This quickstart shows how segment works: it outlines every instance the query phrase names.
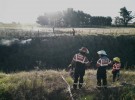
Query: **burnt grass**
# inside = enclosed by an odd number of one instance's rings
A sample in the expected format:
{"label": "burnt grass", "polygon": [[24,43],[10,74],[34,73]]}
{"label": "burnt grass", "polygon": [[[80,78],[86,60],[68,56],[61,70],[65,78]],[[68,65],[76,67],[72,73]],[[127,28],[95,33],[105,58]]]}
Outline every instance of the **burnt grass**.
{"label": "burnt grass", "polygon": [[[70,36],[63,36],[43,37],[39,37],[29,38],[32,39],[29,43],[22,44],[18,43],[18,41],[13,42],[11,45],[5,45],[1,44],[0,47],[0,70],[6,72],[12,72],[17,71],[28,70],[34,69],[36,65],[37,66],[41,69],[62,69],[66,68],[71,61],[74,54],[78,52],[79,49],[83,46],[88,48],[90,52],[88,56],[88,58],[93,60],[92,67],[94,67],[96,62],[98,58],[97,51],[102,49],[106,51],[108,55],[109,58],[111,59],[116,56],[120,57],[122,62],[122,67],[131,69],[134,68],[135,63],[134,58],[135,60],[135,35],[122,35],[118,36],[110,35],[102,35],[99,34],[95,35],[88,35],[80,36],[82,35]],[[22,40],[22,37],[17,39]],[[1,37],[0,41],[3,39]]]}

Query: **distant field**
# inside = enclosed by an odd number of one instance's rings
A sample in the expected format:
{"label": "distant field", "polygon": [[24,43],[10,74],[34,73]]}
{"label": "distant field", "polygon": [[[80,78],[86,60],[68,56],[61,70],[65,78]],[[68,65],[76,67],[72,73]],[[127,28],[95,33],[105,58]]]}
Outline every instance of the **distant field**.
{"label": "distant field", "polygon": [[[135,28],[74,28],[77,34],[83,34],[87,35],[96,34],[104,34],[107,35],[105,34],[109,35],[107,34],[111,35],[109,34],[114,35],[122,35],[129,34],[127,35],[131,34],[135,34]],[[59,29],[58,27],[58,30],[63,31],[71,31],[72,33],[72,28],[67,28],[63,29],[65,28],[61,28]]]}
{"label": "distant field", "polygon": [[[51,28],[46,28],[34,26],[29,25],[19,26],[1,26],[0,24],[0,37],[6,37],[6,36],[8,37],[13,36],[18,37],[16,36],[27,37],[39,37],[54,36],[53,31],[53,29]],[[75,30],[75,34],[78,35],[95,35],[99,34],[110,35],[117,35],[115,36],[122,35],[135,35],[135,28],[111,28],[107,27],[109,28],[74,28]],[[55,29],[54,33],[55,31],[55,36],[66,35],[70,35],[68,36],[72,35],[72,28],[55,28],[54,31]]]}

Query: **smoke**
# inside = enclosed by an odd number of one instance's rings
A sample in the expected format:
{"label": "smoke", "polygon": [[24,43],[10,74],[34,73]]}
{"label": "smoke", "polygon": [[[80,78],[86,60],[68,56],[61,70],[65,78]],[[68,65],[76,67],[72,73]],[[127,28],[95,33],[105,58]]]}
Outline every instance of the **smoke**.
{"label": "smoke", "polygon": [[14,43],[19,41],[19,39],[14,38],[12,39],[8,40],[10,39],[1,39],[0,41],[0,45],[10,46],[10,45],[14,44]]}
{"label": "smoke", "polygon": [[25,43],[29,44],[31,44],[29,43],[33,40],[32,39],[28,39],[26,40],[21,40],[20,43],[23,44],[27,44]]}
{"label": "smoke", "polygon": [[20,40],[18,38],[14,38],[12,39],[1,39],[0,41],[0,45],[9,46],[13,45],[14,44],[22,44],[22,45],[26,44],[30,44],[32,40],[33,39]]}

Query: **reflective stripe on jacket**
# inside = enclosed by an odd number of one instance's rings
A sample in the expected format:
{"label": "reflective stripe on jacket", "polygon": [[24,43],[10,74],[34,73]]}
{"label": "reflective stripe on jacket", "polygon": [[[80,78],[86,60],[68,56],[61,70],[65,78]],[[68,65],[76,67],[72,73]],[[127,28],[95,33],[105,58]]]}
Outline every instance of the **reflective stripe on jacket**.
{"label": "reflective stripe on jacket", "polygon": [[113,64],[113,70],[120,70],[121,64],[122,63],[117,63]]}
{"label": "reflective stripe on jacket", "polygon": [[89,59],[88,61],[87,57],[83,56],[82,54],[78,53],[79,54],[75,54],[74,58],[73,56],[73,61],[83,63],[81,64],[85,64],[89,63]]}
{"label": "reflective stripe on jacket", "polygon": [[108,58],[105,56],[106,57],[101,57],[97,62],[98,65],[103,66],[107,66],[112,62],[108,59],[110,58]]}

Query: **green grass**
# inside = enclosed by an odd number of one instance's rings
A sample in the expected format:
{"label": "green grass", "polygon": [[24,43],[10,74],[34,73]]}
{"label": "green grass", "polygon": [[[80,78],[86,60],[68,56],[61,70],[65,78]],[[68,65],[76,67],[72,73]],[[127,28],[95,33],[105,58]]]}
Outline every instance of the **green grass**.
{"label": "green grass", "polygon": [[[24,46],[16,44],[12,46],[6,47],[8,46],[1,46],[1,57],[5,60],[4,64],[1,59],[1,70],[7,71],[7,68],[9,71],[16,70],[29,70],[34,68],[36,60],[41,60],[43,65],[47,64],[49,66],[66,66],[71,60],[73,55],[77,52],[80,47],[85,46],[90,50],[89,59],[94,57],[93,68],[97,58],[96,52],[101,49],[105,49],[110,57],[111,58],[115,56],[119,56],[122,61],[124,67],[127,63],[133,65],[132,68],[134,68],[134,55],[135,47],[134,49],[135,39],[135,28],[104,28],[106,29],[98,28],[75,28],[77,34],[75,37],[69,36],[58,36],[42,38],[45,34],[51,34],[52,29],[46,29],[42,31],[35,31],[31,29],[25,30],[21,30],[5,28],[0,28],[0,35],[1,39],[6,38],[18,38],[22,37],[23,39],[28,38],[32,38],[32,43]],[[37,71],[23,72],[7,74],[0,72],[0,100],[70,100],[70,97],[67,88],[66,84],[61,77],[61,73],[72,87],[73,80],[67,72],[63,71],[47,70],[42,71]],[[116,82],[112,84],[112,75],[110,70],[107,71],[107,75],[108,85],[114,88],[103,89],[99,90],[95,88],[96,86],[96,70],[88,70],[85,75],[84,80],[86,84],[82,90],[72,91],[73,97],[78,100],[120,100],[133,100],[135,97],[135,86],[132,84],[135,84],[135,75],[134,71],[129,71],[125,70],[121,71],[120,81]],[[63,35],[67,35],[71,33],[71,29],[69,28],[61,29],[57,28],[56,33]],[[38,66],[44,69],[47,66]],[[121,84],[125,84],[124,87],[120,87]],[[34,37],[42,37],[40,38],[33,38]],[[61,67],[64,68],[66,67]]]}
{"label": "green grass", "polygon": [[[7,74],[4,73],[0,73],[0,100],[46,100],[70,100],[70,98],[69,94],[67,90],[67,85],[61,77],[62,74],[64,77],[71,86],[72,87],[73,80],[72,79],[67,72],[63,71],[45,70],[43,71],[37,71],[23,72]],[[84,86],[82,90],[72,91],[73,97],[79,100],[103,100],[107,99],[111,100],[134,100],[130,98],[134,98],[135,94],[135,86],[132,84],[135,84],[135,80],[134,82],[135,76],[134,71],[121,71],[121,77],[125,78],[124,79],[123,81],[121,78],[121,80],[113,84],[111,84],[112,82],[112,77],[110,69],[107,74],[108,74],[108,85],[111,86],[117,86],[115,87],[109,88],[105,90],[103,89],[100,90],[96,89],[96,70],[87,70],[86,73],[85,77],[84,77],[86,85]],[[128,86],[128,85],[121,87],[119,87],[120,84],[124,82],[127,82],[127,84],[132,85],[134,86]],[[119,96],[119,99],[118,98],[117,96]]]}

